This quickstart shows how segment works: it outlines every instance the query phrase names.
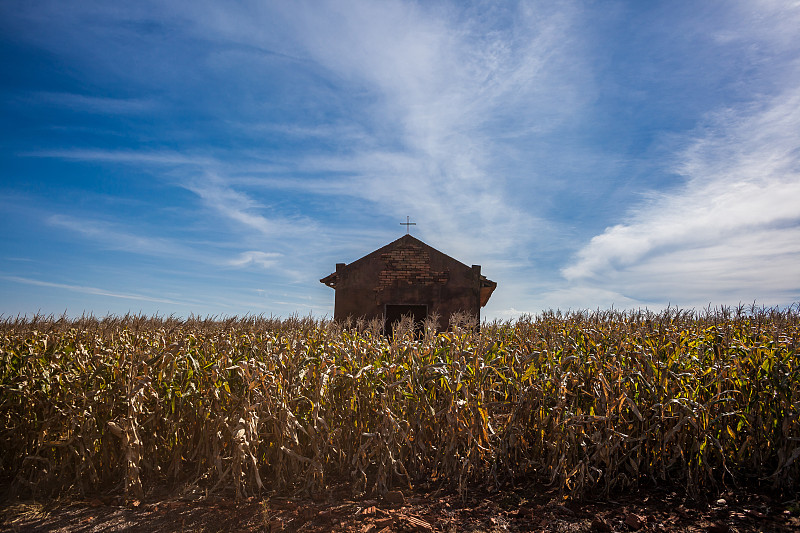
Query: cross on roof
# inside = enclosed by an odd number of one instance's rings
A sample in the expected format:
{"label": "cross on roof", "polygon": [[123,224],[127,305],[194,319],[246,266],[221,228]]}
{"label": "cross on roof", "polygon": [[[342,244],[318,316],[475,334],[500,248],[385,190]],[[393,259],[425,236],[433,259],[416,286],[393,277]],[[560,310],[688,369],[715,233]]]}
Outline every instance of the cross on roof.
{"label": "cross on roof", "polygon": [[408,215],[406,223],[400,223],[400,225],[406,225],[407,233],[408,235],[410,232],[410,226],[412,225],[416,225],[416,223],[412,223],[410,222],[410,218]]}

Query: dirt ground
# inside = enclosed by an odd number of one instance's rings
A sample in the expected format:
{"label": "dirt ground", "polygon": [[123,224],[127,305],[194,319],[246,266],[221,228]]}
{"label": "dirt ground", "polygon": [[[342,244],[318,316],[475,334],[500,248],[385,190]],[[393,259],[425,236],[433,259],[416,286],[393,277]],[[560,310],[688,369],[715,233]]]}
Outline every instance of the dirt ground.
{"label": "dirt ground", "polygon": [[278,497],[249,498],[238,502],[233,498],[182,499],[178,498],[147,498],[142,501],[124,502],[120,497],[110,496],[42,502],[7,499],[0,504],[0,530],[17,532],[185,531],[306,532],[388,533],[393,532],[483,532],[490,533],[536,531],[559,532],[590,532],[659,531],[720,533],[800,531],[800,506],[796,500],[782,501],[768,496],[743,492],[728,492],[708,503],[692,501],[673,492],[657,489],[642,493],[620,495],[604,501],[563,501],[554,494],[530,489],[511,489],[497,493],[471,493],[465,499],[456,495],[406,491],[390,492],[385,499],[348,499],[344,488],[317,499]]}

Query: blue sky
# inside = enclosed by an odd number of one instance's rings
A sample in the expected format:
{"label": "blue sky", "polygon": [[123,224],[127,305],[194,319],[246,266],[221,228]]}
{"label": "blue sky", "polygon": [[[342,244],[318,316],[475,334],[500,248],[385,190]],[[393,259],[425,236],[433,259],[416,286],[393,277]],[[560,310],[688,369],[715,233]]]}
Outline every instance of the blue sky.
{"label": "blue sky", "polygon": [[796,2],[435,2],[375,1],[253,2],[37,2],[6,0],[0,4],[0,315],[37,313],[203,315],[332,315],[333,291],[317,281],[334,270],[336,262],[348,263],[403,235],[406,215],[416,222],[413,235],[467,264],[482,264],[483,273],[500,284],[482,315],[501,320],[548,309],[693,307],[739,304],[788,305],[800,301],[800,8]]}

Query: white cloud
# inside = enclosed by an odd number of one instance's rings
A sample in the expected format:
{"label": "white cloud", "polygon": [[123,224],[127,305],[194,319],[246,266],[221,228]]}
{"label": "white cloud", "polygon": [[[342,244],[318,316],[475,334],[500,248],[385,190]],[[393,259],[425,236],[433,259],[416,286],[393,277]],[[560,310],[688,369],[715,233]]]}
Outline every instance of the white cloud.
{"label": "white cloud", "polygon": [[[507,195],[506,180],[538,180],[534,170],[512,175],[496,170],[496,163],[520,148],[511,146],[508,133],[545,129],[561,115],[578,113],[583,95],[566,79],[581,70],[580,59],[570,51],[570,27],[576,14],[569,7],[554,11],[542,6],[491,6],[425,5],[392,1],[377,4],[369,2],[320,2],[287,6],[265,6],[153,6],[155,18],[187,37],[203,41],[202,50],[236,47],[291,63],[337,86],[333,108],[344,104],[343,117],[330,126],[320,126],[317,120],[270,127],[289,136],[307,136],[348,142],[338,153],[309,150],[300,158],[292,158],[285,176],[294,170],[324,172],[337,169],[344,174],[316,184],[297,179],[296,189],[321,194],[350,195],[371,203],[373,212],[404,219],[407,214],[418,220],[419,236],[443,243],[449,253],[475,261],[513,254],[541,236],[548,224],[539,216],[537,207]],[[50,150],[29,155],[137,164],[198,165],[217,174],[217,180],[193,179],[187,186],[218,214],[269,237],[315,236],[315,224],[310,220],[276,215],[268,205],[247,204],[262,198],[235,184],[246,162],[220,164],[220,160],[168,152],[80,150]],[[111,26],[129,18],[141,24],[150,20],[145,9],[103,10]],[[110,104],[101,100],[88,102],[75,95],[59,95],[77,105]],[[66,15],[80,20],[91,19],[96,8]],[[204,69],[224,69],[227,65],[211,62]],[[86,31],[104,33],[102,26],[89,25]],[[354,208],[350,202],[341,203],[342,214]],[[349,102],[343,93],[364,95]],[[291,184],[291,180],[278,176],[277,184]],[[266,185],[277,180],[265,177]]]}
{"label": "white cloud", "polygon": [[170,238],[158,237],[149,237],[118,229],[106,221],[77,218],[69,215],[51,215],[47,220],[48,225],[64,228],[77,233],[84,237],[98,242],[111,249],[134,253],[161,257],[168,256],[172,257],[177,256],[192,260],[199,260],[203,255],[192,249]]}
{"label": "white cloud", "polygon": [[227,263],[231,266],[237,267],[256,266],[264,269],[274,266],[278,258],[279,258],[283,255],[279,253],[268,253],[257,251],[247,251],[238,255],[237,258],[233,259]]}
{"label": "white cloud", "polygon": [[663,303],[667,300],[683,305],[757,301],[765,304],[784,303],[800,298],[800,155],[800,88],[792,87],[762,103],[739,110],[729,109],[712,117],[703,134],[699,135],[684,153],[676,170],[686,178],[686,185],[676,192],[654,195],[641,206],[631,211],[625,222],[607,229],[579,251],[574,262],[563,269],[563,275],[569,281],[637,295],[646,301]]}
{"label": "white cloud", "polygon": [[597,288],[608,291],[616,305],[625,305],[625,294],[655,308],[669,302],[686,307],[754,302],[767,305],[783,305],[800,300],[800,113],[800,45],[795,37],[800,18],[800,7],[767,1],[754,4],[746,2],[734,6],[712,35],[719,45],[734,47],[749,67],[737,84],[742,101],[709,113],[678,157],[673,171],[685,179],[683,187],[668,193],[651,193],[640,205],[627,211],[621,222],[591,239],[562,270],[569,291]]}
{"label": "white cloud", "polygon": [[[376,212],[416,216],[420,223],[448,240],[461,240],[465,221],[474,229],[468,241],[483,241],[482,250],[491,235],[493,247],[507,252],[511,239],[497,239],[497,235],[530,234],[529,229],[541,223],[531,211],[521,209],[505,196],[504,177],[492,171],[492,158],[497,156],[497,142],[509,132],[492,125],[501,115],[510,116],[527,127],[542,125],[543,110],[552,115],[555,102],[560,110],[574,110],[576,90],[568,91],[557,78],[576,61],[565,47],[569,14],[550,15],[542,9],[513,8],[502,14],[503,23],[491,28],[493,17],[483,17],[448,6],[424,6],[401,2],[323,2],[270,10],[231,9],[194,12],[194,32],[212,41],[235,42],[261,50],[279,50],[307,67],[315,67],[331,82],[351,89],[351,93],[366,95],[347,115],[350,121],[322,128],[296,124],[285,128],[288,135],[307,134],[330,139],[349,138],[349,149],[333,156],[308,154],[298,166],[322,171],[334,169],[356,175],[345,178],[349,193],[374,202]],[[275,32],[264,32],[260,23],[269,21]],[[243,222],[252,225],[260,222],[241,216]]]}
{"label": "white cloud", "polygon": [[133,98],[119,98],[92,96],[70,93],[48,92],[36,92],[31,94],[29,99],[35,103],[44,103],[91,113],[106,114],[137,114],[155,110],[157,104],[152,100]]}
{"label": "white cloud", "polygon": [[[543,128],[560,113],[570,115],[579,109],[580,93],[563,79],[580,69],[580,60],[569,54],[569,27],[572,22],[569,8],[554,16],[544,9],[512,8],[497,18],[448,13],[447,8],[397,2],[344,4],[333,2],[307,9],[289,19],[300,47],[329,72],[329,76],[373,95],[364,113],[387,142],[377,149],[373,144],[356,145],[350,153],[306,158],[302,167],[313,170],[335,170],[350,174],[351,192],[374,203],[378,211],[400,217],[411,214],[419,223],[418,233],[447,243],[448,252],[461,256],[508,255],[538,237],[547,225],[538,215],[536,205],[520,208],[521,202],[507,195],[506,179],[520,179],[520,175],[506,176],[492,169],[509,148],[502,146],[509,127],[497,128],[497,124],[511,118],[514,129]],[[525,172],[523,179],[536,179],[536,172]]]}
{"label": "white cloud", "polygon": [[44,287],[61,289],[85,294],[110,297],[120,299],[134,300],[147,302],[177,305],[186,305],[185,303],[169,299],[148,296],[137,294],[115,292],[93,287],[70,284],[55,283],[17,276],[10,276],[0,275],[0,278],[17,283]]}
{"label": "white cloud", "polygon": [[103,162],[122,163],[138,165],[187,165],[205,167],[215,166],[219,163],[212,158],[187,155],[171,151],[106,150],[97,149],[75,149],[44,150],[25,152],[19,155],[26,157],[52,158],[96,162]]}
{"label": "white cloud", "polygon": [[310,219],[300,216],[293,218],[278,216],[266,216],[261,212],[269,212],[269,207],[260,203],[244,192],[236,190],[229,185],[226,179],[217,174],[208,174],[204,177],[185,182],[183,186],[197,195],[212,209],[218,213],[246,227],[253,229],[267,237],[281,240],[295,238],[301,236],[310,237],[316,233],[316,224]]}
{"label": "white cloud", "polygon": [[[270,280],[295,280],[303,292],[336,261],[359,257],[391,235],[408,214],[418,224],[411,232],[461,261],[483,264],[485,273],[501,284],[489,306],[500,316],[544,309],[679,304],[797,298],[798,231],[800,98],[797,53],[798,8],[781,2],[743,2],[705,8],[698,17],[689,9],[668,10],[685,31],[664,35],[660,9],[540,3],[378,2],[340,0],[286,3],[219,3],[199,1],[115,6],[92,2],[66,8],[60,4],[13,2],[1,8],[0,26],[12,37],[41,47],[86,87],[98,87],[99,94],[38,92],[34,102],[122,117],[122,124],[107,123],[117,142],[131,133],[129,149],[63,148],[101,139],[95,118],[68,114],[69,122],[52,126],[92,132],[88,137],[58,136],[30,147],[24,156],[139,166],[165,183],[187,189],[146,200],[143,187],[115,188],[113,194],[142,194],[141,205],[156,207],[132,222],[124,211],[96,212],[94,221],[62,216],[44,220],[109,248],[210,264],[236,277],[229,267],[271,269]],[[653,190],[637,206],[619,206],[646,182],[657,189],[667,181],[660,156],[682,141],[685,148],[673,169],[684,185],[667,193]],[[625,114],[640,101],[657,102],[666,96],[692,101],[673,121],[670,107],[647,106],[670,117]],[[652,36],[652,50],[630,55],[644,71],[616,60],[628,32]],[[701,56],[714,58],[707,75],[681,54],[687,40],[696,43]],[[639,78],[662,66],[664,78],[677,74],[669,91],[651,88]],[[563,280],[550,270],[578,247],[572,235],[596,234],[563,269]],[[710,105],[721,105],[687,141],[680,132]],[[620,139],[604,139],[603,120]],[[157,110],[142,127],[136,115]],[[651,137],[679,139],[665,148]],[[557,204],[574,192],[583,202]],[[164,212],[175,226],[158,226]],[[585,200],[601,189],[596,207]],[[394,219],[388,227],[364,221]],[[655,169],[655,175],[642,178],[641,168]],[[207,243],[209,227],[219,242]]]}

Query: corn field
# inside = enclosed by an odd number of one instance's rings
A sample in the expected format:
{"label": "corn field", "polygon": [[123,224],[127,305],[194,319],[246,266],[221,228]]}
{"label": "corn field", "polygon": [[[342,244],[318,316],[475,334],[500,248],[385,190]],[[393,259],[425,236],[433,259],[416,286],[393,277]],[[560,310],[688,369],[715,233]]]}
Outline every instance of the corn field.
{"label": "corn field", "polygon": [[683,487],[689,493],[717,493],[728,487],[760,486],[787,493],[800,487],[800,364],[798,360],[800,306],[786,309],[724,308],[700,313],[670,309],[657,314],[645,311],[549,312],[504,323],[486,323],[479,329],[462,318],[440,333],[429,323],[421,335],[410,322],[397,324],[393,337],[381,336],[381,324],[253,317],[203,320],[135,316],[71,319],[42,316],[0,320],[0,479],[17,494],[40,496],[116,489],[137,500],[160,486],[195,495],[228,494],[244,497],[277,491],[320,493],[333,483],[348,483],[356,494],[378,494],[423,483],[463,493],[476,486],[495,488],[528,479],[576,498],[656,484]]}

